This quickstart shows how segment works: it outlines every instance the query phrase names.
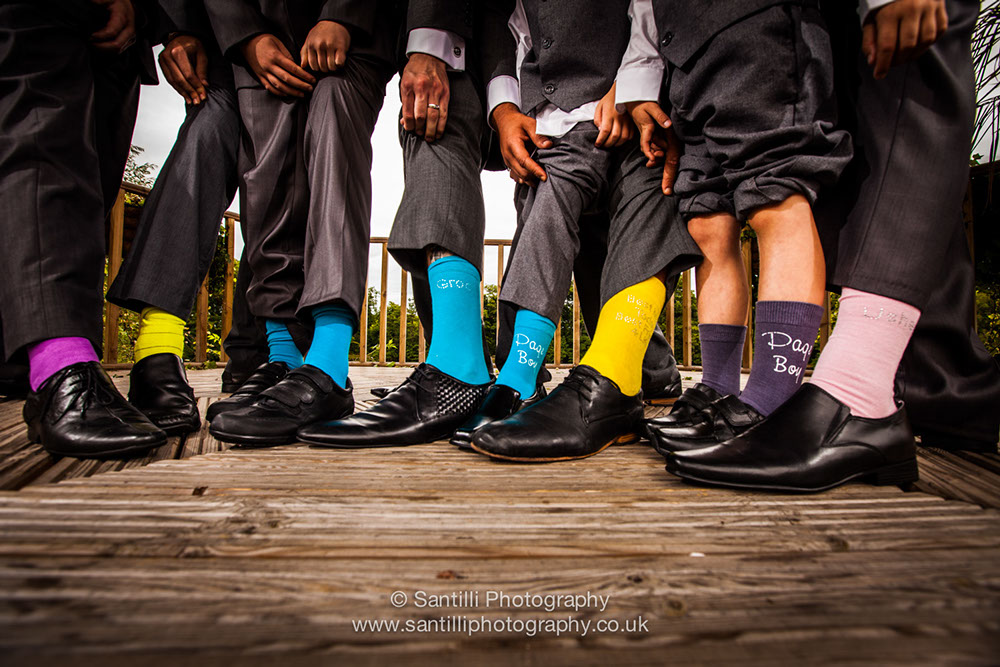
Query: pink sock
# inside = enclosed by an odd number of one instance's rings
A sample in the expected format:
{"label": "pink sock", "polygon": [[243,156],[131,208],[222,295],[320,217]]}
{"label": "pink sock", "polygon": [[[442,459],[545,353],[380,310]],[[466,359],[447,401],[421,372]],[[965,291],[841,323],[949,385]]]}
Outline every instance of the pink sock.
{"label": "pink sock", "polygon": [[894,381],[896,371],[920,315],[919,310],[905,303],[878,295],[846,288],[842,292],[836,325],[826,347],[822,351],[814,371],[811,382],[827,391],[850,408],[853,415],[870,418],[883,418],[895,412]]}
{"label": "pink sock", "polygon": [[36,391],[55,373],[73,364],[98,360],[92,344],[86,338],[78,337],[64,337],[49,339],[29,347],[28,352],[30,370],[29,379],[31,390]]}

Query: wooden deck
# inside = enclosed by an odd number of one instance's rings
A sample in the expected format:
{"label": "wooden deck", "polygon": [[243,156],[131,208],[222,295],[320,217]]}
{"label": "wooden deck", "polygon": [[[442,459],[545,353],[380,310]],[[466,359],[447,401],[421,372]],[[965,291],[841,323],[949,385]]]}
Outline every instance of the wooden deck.
{"label": "wooden deck", "polygon": [[[502,464],[440,444],[350,452],[294,446],[263,450],[225,450],[204,431],[129,464],[53,461],[26,442],[15,402],[0,403],[0,483],[10,490],[0,492],[0,664],[294,665],[299,664],[524,664],[999,664],[1000,655],[1000,459],[995,455],[921,454],[922,481],[916,491],[853,485],[815,496],[742,493],[689,486],[665,473],[660,457],[644,445],[616,447],[588,460],[540,466]],[[520,598],[490,603],[489,595],[585,595],[610,596],[605,606],[586,599],[582,608],[528,609]],[[405,378],[407,369],[351,369],[362,406],[371,387]],[[217,394],[218,370],[190,374],[204,408]],[[400,621],[397,631],[359,629],[358,622]],[[455,592],[455,607],[417,607],[419,599],[442,602]],[[536,622],[563,622],[561,636],[546,627],[527,637]],[[596,628],[609,620],[620,623],[620,632]],[[408,598],[400,609],[391,604],[397,590]],[[505,626],[469,632],[485,620]]]}

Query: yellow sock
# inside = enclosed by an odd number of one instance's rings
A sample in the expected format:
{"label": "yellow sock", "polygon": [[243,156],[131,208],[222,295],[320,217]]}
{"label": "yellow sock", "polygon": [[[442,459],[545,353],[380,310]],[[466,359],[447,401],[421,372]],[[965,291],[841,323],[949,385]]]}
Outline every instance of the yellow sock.
{"label": "yellow sock", "polygon": [[184,342],[184,321],[160,309],[152,307],[142,309],[139,331],[134,348],[134,362],[138,362],[151,355],[163,353],[172,353],[182,358]]}
{"label": "yellow sock", "polygon": [[595,333],[590,347],[580,363],[590,366],[617,384],[624,395],[630,396],[638,394],[641,388],[642,362],[659,315],[665,302],[666,294],[664,283],[657,277],[653,277],[620,291],[608,300],[601,310]]}

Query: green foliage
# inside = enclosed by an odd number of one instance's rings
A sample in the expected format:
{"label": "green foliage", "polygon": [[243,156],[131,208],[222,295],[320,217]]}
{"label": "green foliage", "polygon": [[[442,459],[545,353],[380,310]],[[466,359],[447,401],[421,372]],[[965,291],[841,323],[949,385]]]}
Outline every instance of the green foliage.
{"label": "green foliage", "polygon": [[976,307],[977,323],[979,336],[987,350],[994,355],[1000,354],[1000,284],[978,286],[976,290]]}

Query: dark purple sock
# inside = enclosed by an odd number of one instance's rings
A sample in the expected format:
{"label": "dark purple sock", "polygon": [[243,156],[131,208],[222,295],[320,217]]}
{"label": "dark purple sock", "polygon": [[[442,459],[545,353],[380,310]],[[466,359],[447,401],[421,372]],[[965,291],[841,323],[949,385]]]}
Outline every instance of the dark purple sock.
{"label": "dark purple sock", "polygon": [[762,301],[757,303],[755,325],[755,344],[753,364],[746,387],[740,396],[741,400],[765,415],[770,414],[793,394],[801,383],[804,370],[809,361],[824,311],[821,306],[804,302],[782,301]]}
{"label": "dark purple sock", "polygon": [[738,325],[712,324],[698,324],[703,371],[702,382],[724,395],[734,394],[739,396],[742,353],[747,327]]}

